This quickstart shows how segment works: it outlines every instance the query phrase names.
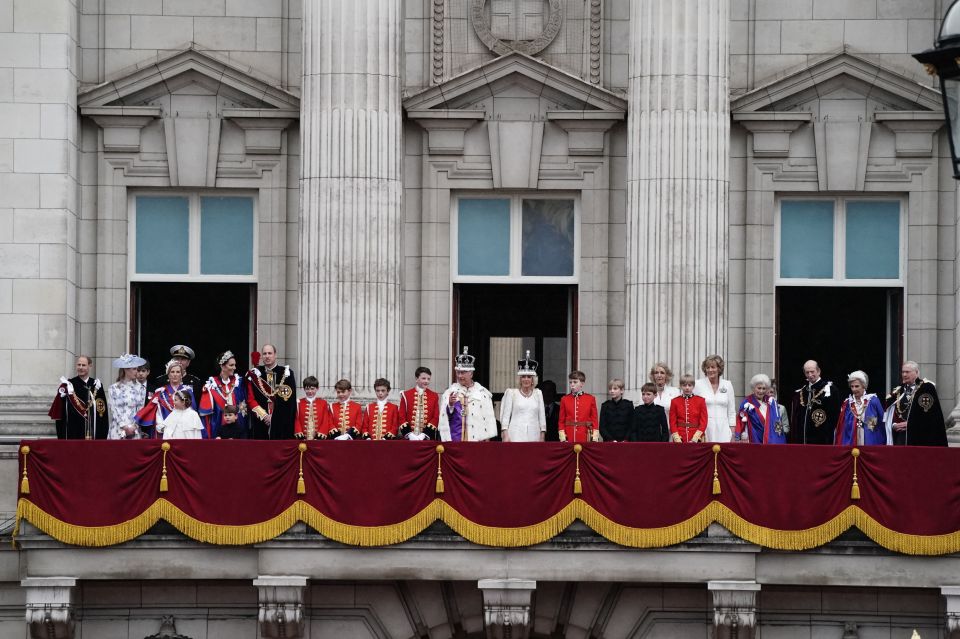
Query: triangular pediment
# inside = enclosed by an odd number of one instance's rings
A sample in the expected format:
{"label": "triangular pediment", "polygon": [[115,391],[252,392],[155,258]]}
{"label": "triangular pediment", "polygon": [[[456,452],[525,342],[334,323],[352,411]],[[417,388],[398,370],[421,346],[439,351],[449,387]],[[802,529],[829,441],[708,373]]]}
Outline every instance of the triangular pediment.
{"label": "triangular pediment", "polygon": [[84,91],[78,97],[78,104],[83,109],[106,107],[138,107],[155,106],[162,97],[173,95],[217,96],[221,108],[276,109],[299,112],[300,102],[296,96],[270,84],[269,80],[251,69],[241,67],[214,53],[191,48],[180,52],[126,69],[115,78]]}
{"label": "triangular pediment", "polygon": [[409,112],[470,110],[481,108],[493,97],[522,99],[532,97],[545,101],[545,108],[550,110],[595,111],[622,118],[628,107],[624,98],[532,57],[518,53],[512,53],[495,59],[406,98],[402,106]]}
{"label": "triangular pediment", "polygon": [[893,69],[845,49],[788,72],[782,77],[731,100],[731,110],[734,114],[769,111],[781,112],[799,110],[812,101],[825,98],[838,99],[867,98],[892,111],[941,111],[942,105],[939,91]]}

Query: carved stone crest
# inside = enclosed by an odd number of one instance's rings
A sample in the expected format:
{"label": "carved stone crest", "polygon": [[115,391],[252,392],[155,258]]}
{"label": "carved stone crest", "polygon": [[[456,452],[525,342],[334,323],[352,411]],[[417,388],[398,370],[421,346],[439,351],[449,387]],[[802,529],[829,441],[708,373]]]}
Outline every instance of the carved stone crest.
{"label": "carved stone crest", "polygon": [[[509,29],[505,32],[493,29],[486,10],[487,0],[470,0],[470,17],[475,31],[483,43],[496,54],[503,55],[513,52],[518,52],[533,56],[549,45],[560,31],[563,19],[563,8],[561,0],[542,0],[548,10],[543,19],[543,30],[533,38],[524,38],[525,33],[518,28]],[[510,3],[509,11],[503,15],[511,25],[517,25],[527,17],[526,5],[531,4],[530,0],[514,0]],[[499,0],[501,5],[505,0]]]}

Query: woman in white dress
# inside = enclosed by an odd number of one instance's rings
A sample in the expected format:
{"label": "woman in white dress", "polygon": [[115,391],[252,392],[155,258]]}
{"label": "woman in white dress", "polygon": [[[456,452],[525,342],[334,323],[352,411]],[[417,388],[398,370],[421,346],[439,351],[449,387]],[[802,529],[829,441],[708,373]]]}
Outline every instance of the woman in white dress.
{"label": "woman in white dress", "polygon": [[504,442],[516,442],[545,441],[546,420],[543,396],[540,390],[535,387],[537,383],[537,361],[530,359],[530,352],[526,350],[526,357],[518,362],[518,388],[506,389],[501,402],[500,417],[502,438]]}
{"label": "woman in white dress", "polygon": [[679,388],[669,385],[673,375],[671,368],[665,362],[657,362],[651,368],[649,372],[649,379],[657,388],[654,398],[653,403],[663,408],[668,417],[671,403],[674,398],[680,396],[681,393]]}
{"label": "woman in white dress", "polygon": [[144,359],[132,354],[124,354],[113,361],[113,367],[120,369],[117,381],[109,387],[107,394],[110,424],[108,431],[108,439],[137,439],[141,438],[141,432],[134,419],[137,412],[143,407],[146,397],[146,392],[142,384],[137,381],[137,368],[145,364]]}
{"label": "woman in white dress", "polygon": [[158,415],[156,428],[162,435],[164,440],[175,439],[201,439],[203,428],[199,415],[192,407],[192,396],[187,390],[177,390],[173,397],[174,409],[165,417]]}
{"label": "woman in white dress", "polygon": [[731,382],[723,378],[724,364],[723,358],[718,355],[710,355],[703,360],[701,369],[705,377],[697,380],[694,389],[694,394],[704,398],[708,413],[708,423],[704,441],[711,442],[731,442],[736,425],[737,413],[737,402]]}

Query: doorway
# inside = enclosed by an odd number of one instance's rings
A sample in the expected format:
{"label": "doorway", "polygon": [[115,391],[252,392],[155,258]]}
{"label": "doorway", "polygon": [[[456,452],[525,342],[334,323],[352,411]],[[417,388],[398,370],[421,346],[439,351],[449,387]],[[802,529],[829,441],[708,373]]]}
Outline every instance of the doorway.
{"label": "doorway", "polygon": [[515,386],[517,361],[527,349],[540,364],[539,381],[553,380],[563,389],[568,371],[577,366],[576,286],[569,285],[519,284],[454,284],[454,351],[459,354],[465,345],[476,358],[475,379],[493,393],[498,400],[506,388]]}
{"label": "doorway", "polygon": [[203,380],[220,371],[216,359],[219,354],[229,349],[236,355],[238,373],[243,374],[251,364],[249,355],[255,340],[250,328],[256,324],[254,315],[256,288],[253,284],[133,282],[131,286],[131,350],[148,359],[152,365],[151,378],[163,374],[163,368],[170,358],[169,349],[176,344],[188,344],[197,354],[190,368],[190,372]]}
{"label": "doorway", "polygon": [[864,370],[870,379],[869,391],[882,397],[899,379],[903,339],[903,291],[899,288],[867,287],[778,287],[776,303],[776,376],[779,382],[781,396],[785,398],[803,383],[802,367],[804,362],[811,359],[819,362],[823,378],[834,382],[845,397],[847,375],[854,370]]}

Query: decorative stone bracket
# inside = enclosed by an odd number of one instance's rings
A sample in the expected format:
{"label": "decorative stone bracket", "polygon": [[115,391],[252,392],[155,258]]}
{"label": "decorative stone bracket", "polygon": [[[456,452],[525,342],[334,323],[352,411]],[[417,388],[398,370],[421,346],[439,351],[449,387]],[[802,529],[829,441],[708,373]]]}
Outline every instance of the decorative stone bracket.
{"label": "decorative stone bracket", "polygon": [[933,157],[935,134],[945,125],[945,117],[942,112],[930,111],[879,111],[874,114],[874,120],[883,124],[895,134],[895,151],[897,157]]}
{"label": "decorative stone bracket", "polygon": [[532,596],[536,588],[536,581],[520,579],[482,579],[477,582],[483,596],[484,622],[488,639],[526,639],[530,634],[533,624],[531,613]]}
{"label": "decorative stone bracket", "polygon": [[734,120],[753,134],[753,157],[770,158],[785,158],[789,156],[790,150],[790,135],[804,124],[813,122],[813,114],[804,112],[784,112],[763,111],[759,112],[735,113],[731,116]]}
{"label": "decorative stone bracket", "polygon": [[74,635],[74,622],[73,611],[76,601],[76,579],[69,577],[48,577],[44,578],[26,578],[21,581],[21,585],[26,591],[25,618],[31,639],[72,639]]}
{"label": "decorative stone bracket", "polygon": [[486,118],[484,110],[432,109],[408,112],[408,117],[418,123],[427,133],[427,141],[429,153],[435,155],[462,155],[464,151],[464,138],[466,131]]}
{"label": "decorative stone bracket", "polygon": [[304,632],[303,602],[307,583],[307,576],[260,576],[252,582],[259,590],[259,608],[258,619],[261,636],[273,639],[302,637]]}
{"label": "decorative stone bracket", "polygon": [[161,117],[162,112],[160,107],[137,106],[103,106],[99,107],[80,107],[81,114],[92,118],[103,131],[104,152],[140,153],[141,129],[154,120]]}
{"label": "decorative stone bracket", "polygon": [[561,111],[547,111],[547,119],[562,128],[568,135],[568,153],[572,156],[594,156],[603,154],[605,146],[605,133],[615,124],[625,118],[625,113],[617,117],[613,113],[602,111],[587,111],[561,110]]}
{"label": "decorative stone bracket", "polygon": [[245,153],[250,154],[277,154],[281,152],[282,142],[282,133],[291,123],[299,118],[299,111],[287,109],[271,109],[229,108],[222,111],[223,118],[230,120],[244,131],[245,145]]}
{"label": "decorative stone bracket", "polygon": [[714,612],[714,639],[753,639],[756,633],[757,594],[760,590],[761,585],[755,582],[739,581],[710,581],[708,585],[708,591],[712,592]]}
{"label": "decorative stone bracket", "polygon": [[960,639],[960,586],[941,586],[941,593],[946,599],[945,639]]}

